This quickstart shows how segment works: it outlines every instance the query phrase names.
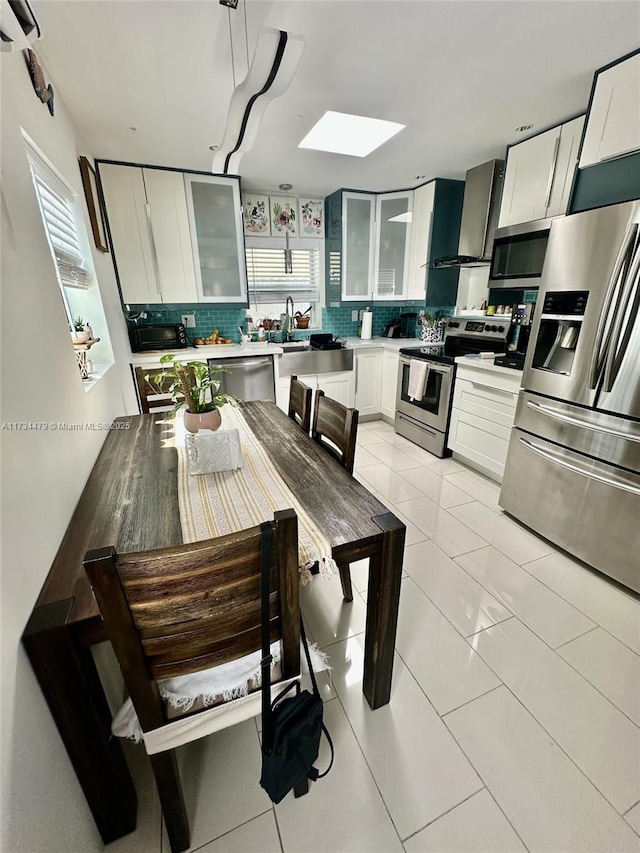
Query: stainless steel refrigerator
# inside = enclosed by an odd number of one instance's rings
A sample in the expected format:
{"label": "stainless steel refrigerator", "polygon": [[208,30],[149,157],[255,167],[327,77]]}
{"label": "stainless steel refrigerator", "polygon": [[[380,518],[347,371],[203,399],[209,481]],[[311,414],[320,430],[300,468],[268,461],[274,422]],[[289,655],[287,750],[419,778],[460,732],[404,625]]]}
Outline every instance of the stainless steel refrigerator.
{"label": "stainless steel refrigerator", "polygon": [[632,589],[640,593],[640,201],[580,213],[553,221],[525,364],[514,426],[499,503],[507,512],[573,555]]}

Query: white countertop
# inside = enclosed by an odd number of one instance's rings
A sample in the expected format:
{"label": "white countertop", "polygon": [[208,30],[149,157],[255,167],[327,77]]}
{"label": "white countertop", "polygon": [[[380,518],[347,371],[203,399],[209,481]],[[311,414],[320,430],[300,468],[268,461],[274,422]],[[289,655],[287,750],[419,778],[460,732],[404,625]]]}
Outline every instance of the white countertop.
{"label": "white countertop", "polygon": [[[159,365],[160,357],[170,353],[175,355],[177,361],[205,361],[211,358],[220,359],[235,357],[281,355],[286,349],[277,343],[250,343],[248,344],[214,345],[193,347],[136,353],[131,354],[130,363],[135,366],[143,365],[147,366]],[[343,339],[347,347],[356,350],[361,349],[378,348],[398,352],[401,348],[414,346],[419,347],[423,345],[420,339],[395,338],[391,339],[380,336],[364,341],[357,337]],[[300,340],[297,344],[302,344],[305,340]]]}
{"label": "white countertop", "polygon": [[455,358],[456,364],[482,371],[497,373],[514,377],[520,382],[522,377],[522,371],[516,369],[494,364],[493,358],[476,358],[465,356]]}

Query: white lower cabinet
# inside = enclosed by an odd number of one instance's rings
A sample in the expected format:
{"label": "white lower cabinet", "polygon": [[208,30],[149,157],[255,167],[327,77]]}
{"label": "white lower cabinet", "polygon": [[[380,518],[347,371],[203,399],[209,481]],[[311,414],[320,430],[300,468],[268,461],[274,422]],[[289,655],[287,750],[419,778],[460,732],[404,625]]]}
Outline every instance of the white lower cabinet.
{"label": "white lower cabinet", "polygon": [[395,417],[399,356],[399,352],[384,350],[382,356],[381,406],[380,409],[382,415],[393,420]]}
{"label": "white lower cabinet", "polygon": [[356,351],[356,382],[355,405],[359,412],[359,416],[379,415],[381,410],[381,376],[383,351],[379,349],[366,349]]}
{"label": "white lower cabinet", "polygon": [[[355,398],[355,382],[354,371],[346,371],[342,372],[308,375],[298,375],[298,379],[313,390],[315,399],[315,392],[321,390],[329,397],[350,408],[354,406]],[[276,403],[282,411],[288,412],[289,395],[291,376],[277,378],[276,384]]]}
{"label": "white lower cabinet", "polygon": [[513,370],[513,375],[458,365],[454,388],[454,394],[448,442],[448,447],[470,464],[500,482],[503,476],[511,430],[513,426],[522,373]]}

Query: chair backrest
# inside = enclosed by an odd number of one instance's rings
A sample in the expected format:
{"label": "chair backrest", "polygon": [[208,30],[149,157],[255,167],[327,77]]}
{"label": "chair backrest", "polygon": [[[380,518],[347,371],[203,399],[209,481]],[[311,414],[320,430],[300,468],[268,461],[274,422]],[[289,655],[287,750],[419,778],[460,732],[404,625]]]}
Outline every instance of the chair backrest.
{"label": "chair backrest", "polygon": [[340,403],[326,396],[320,389],[316,394],[312,433],[312,438],[316,441],[345,467],[349,473],[353,473],[356,445],[358,418],[358,410],[346,407]]}
{"label": "chair backrest", "polygon": [[[112,547],[88,552],[83,562],[143,731],[148,731],[166,724],[167,717],[156,680],[192,673],[234,660],[261,649],[261,528],[257,526],[213,539],[145,552],[117,554]],[[282,639],[282,678],[295,677],[300,671],[299,593],[297,523],[295,512],[291,509],[274,513],[271,561],[271,642]]]}
{"label": "chair backrest", "polygon": [[288,414],[290,418],[299,423],[304,432],[308,435],[311,424],[312,394],[312,389],[297,379],[297,376],[293,375],[291,377]]}
{"label": "chair backrest", "polygon": [[143,367],[136,367],[134,371],[136,386],[141,413],[150,413],[161,410],[166,411],[173,407],[173,402],[169,395],[169,389],[172,383],[168,377],[161,381],[159,388],[154,379],[163,372],[160,368],[150,369]]}

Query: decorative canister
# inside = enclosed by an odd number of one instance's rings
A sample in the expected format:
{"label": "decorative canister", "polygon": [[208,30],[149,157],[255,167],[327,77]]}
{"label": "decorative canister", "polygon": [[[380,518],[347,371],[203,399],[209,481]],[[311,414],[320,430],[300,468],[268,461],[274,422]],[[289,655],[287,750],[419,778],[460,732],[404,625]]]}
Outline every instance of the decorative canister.
{"label": "decorative canister", "polygon": [[432,327],[426,326],[422,326],[420,338],[424,343],[437,343],[442,341],[442,329],[438,326]]}

